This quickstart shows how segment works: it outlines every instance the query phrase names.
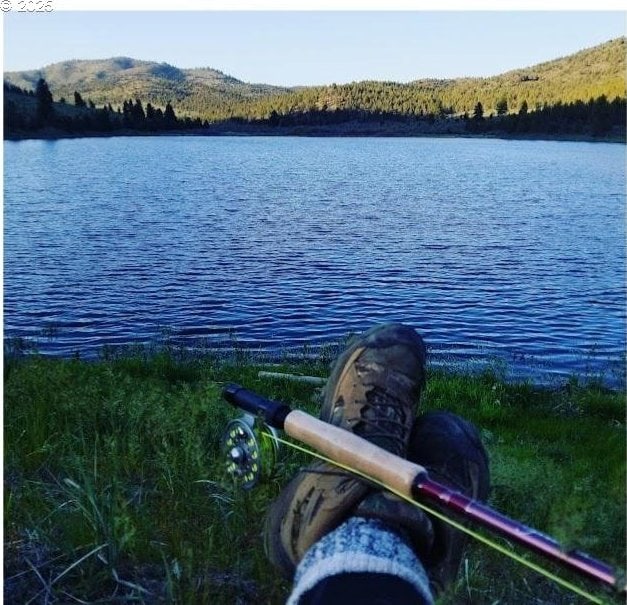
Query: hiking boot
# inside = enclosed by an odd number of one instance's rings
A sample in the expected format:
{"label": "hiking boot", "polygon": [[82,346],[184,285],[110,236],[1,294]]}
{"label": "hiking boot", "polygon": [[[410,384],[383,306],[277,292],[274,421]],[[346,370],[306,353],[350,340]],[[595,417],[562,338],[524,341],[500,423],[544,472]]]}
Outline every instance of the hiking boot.
{"label": "hiking boot", "polygon": [[[488,457],[477,430],[471,423],[450,412],[439,411],[425,414],[417,419],[412,430],[408,451],[407,459],[426,468],[430,478],[479,501],[485,501],[488,497],[490,481]],[[422,559],[429,577],[432,589],[436,595],[441,592],[456,579],[467,539],[467,535],[443,521],[431,517],[434,531],[433,547],[430,553]],[[434,509],[443,512],[446,516],[451,514],[436,504],[429,503]]]}
{"label": "hiking boot", "polygon": [[[324,421],[347,430],[401,457],[405,457],[416,407],[424,384],[426,351],[423,341],[413,329],[399,324],[386,324],[372,329],[352,340],[336,362],[326,386],[320,417]],[[357,506],[375,487],[326,462],[315,462],[296,475],[284,489],[268,511],[265,528],[265,547],[269,559],[287,578],[292,576],[296,566],[310,546],[351,516]]]}
{"label": "hiking boot", "polygon": [[367,495],[356,508],[354,512],[354,516],[369,519],[375,519],[385,524],[385,526],[399,534],[412,549],[421,561],[427,558],[432,552],[435,537],[432,517],[418,507],[397,496],[386,491],[379,491]]}

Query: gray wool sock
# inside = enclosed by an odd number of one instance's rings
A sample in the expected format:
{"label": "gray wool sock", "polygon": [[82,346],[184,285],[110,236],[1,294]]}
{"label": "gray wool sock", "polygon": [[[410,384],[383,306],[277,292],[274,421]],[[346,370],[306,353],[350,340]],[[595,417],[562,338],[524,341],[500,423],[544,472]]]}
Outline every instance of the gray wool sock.
{"label": "gray wool sock", "polygon": [[354,572],[383,573],[397,576],[409,582],[424,598],[426,603],[433,603],[427,575],[422,565],[410,547],[400,536],[378,520],[353,517],[322,538],[309,549],[297,567],[292,590],[287,605],[298,605],[300,598],[322,580],[338,574]]}

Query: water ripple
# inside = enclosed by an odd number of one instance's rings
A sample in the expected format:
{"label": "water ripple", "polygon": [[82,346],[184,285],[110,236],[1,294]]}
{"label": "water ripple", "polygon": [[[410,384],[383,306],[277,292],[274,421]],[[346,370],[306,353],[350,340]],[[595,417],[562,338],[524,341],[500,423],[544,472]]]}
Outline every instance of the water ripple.
{"label": "water ripple", "polygon": [[295,351],[307,344],[310,352],[380,321],[403,321],[417,327],[428,340],[434,365],[455,362],[473,364],[502,358],[513,375],[528,376],[621,372],[625,347],[625,148],[620,145],[455,139],[383,139],[213,138],[167,137],[5,143],[4,336],[36,340],[39,350],[47,354],[95,356],[102,346],[152,342],[165,334],[185,346],[219,348],[236,345],[256,351]]}

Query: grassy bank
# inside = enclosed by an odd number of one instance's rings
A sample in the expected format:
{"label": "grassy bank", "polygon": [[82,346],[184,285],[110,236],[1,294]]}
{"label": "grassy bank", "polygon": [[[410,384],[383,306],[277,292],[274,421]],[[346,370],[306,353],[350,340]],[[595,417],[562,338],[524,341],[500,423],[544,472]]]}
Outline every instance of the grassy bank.
{"label": "grassy bank", "polygon": [[[313,385],[258,378],[259,367],[249,359],[184,358],[167,349],[155,354],[141,353],[92,362],[30,358],[4,360],[5,445],[4,450],[4,595],[6,603],[138,602],[223,603],[284,603],[290,585],[277,576],[264,558],[261,533],[264,510],[296,468],[307,462],[303,455],[284,451],[273,475],[250,492],[235,489],[224,473],[219,444],[225,423],[238,414],[220,399],[221,384],[230,380],[315,413],[319,394]],[[625,567],[625,394],[572,383],[559,390],[545,390],[526,384],[506,385],[489,373],[478,377],[430,373],[423,409],[449,409],[464,415],[479,425],[492,461],[493,486],[490,504],[506,513],[613,564]],[[472,546],[467,553],[459,583],[440,603],[581,603],[586,602],[482,546]],[[328,370],[328,359],[281,366],[273,370],[324,376]]]}

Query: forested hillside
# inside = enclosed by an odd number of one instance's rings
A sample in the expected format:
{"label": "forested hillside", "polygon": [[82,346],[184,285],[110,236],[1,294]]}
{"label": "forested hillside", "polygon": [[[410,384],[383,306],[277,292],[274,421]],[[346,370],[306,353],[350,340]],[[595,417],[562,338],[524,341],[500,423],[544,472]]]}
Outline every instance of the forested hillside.
{"label": "forested hillside", "polygon": [[247,100],[287,92],[287,88],[247,84],[212,68],[179,69],[168,64],[141,61],[126,57],[117,57],[112,59],[87,61],[76,60],[53,64],[41,69],[19,72],[7,72],[4,76],[5,81],[22,89],[34,90],[39,79],[45,79],[56,100],[62,98],[71,99],[75,90],[98,106],[111,103],[113,107],[121,106],[125,100],[138,98],[155,106],[165,107],[167,102],[171,102],[188,114],[202,115],[205,108],[216,106],[232,106]]}
{"label": "forested hillside", "polygon": [[473,112],[477,103],[481,103],[486,116],[504,109],[506,113],[517,113],[525,101],[529,110],[547,106],[588,100],[605,95],[608,99],[625,98],[626,38],[621,38],[570,56],[524,69],[520,69],[490,78],[469,78],[450,80],[420,80],[406,84],[370,81],[322,87],[311,87],[251,102],[238,110],[242,116],[257,118],[270,115],[272,111],[282,114],[293,112],[318,110],[331,111],[338,109],[357,110],[405,115],[460,115]]}
{"label": "forested hillside", "polygon": [[[625,109],[626,39],[622,37],[566,57],[488,78],[432,79],[404,83],[367,81],[290,89],[259,84],[248,84],[211,68],[179,69],[170,65],[121,57],[98,61],[69,61],[26,72],[5,73],[5,132],[30,131],[50,126],[76,132],[127,129],[154,131],[166,129],[163,119],[167,106],[175,107],[179,120],[169,120],[168,127],[207,128],[212,132],[263,128],[277,134],[458,134],[486,132],[572,134],[595,136],[624,136]],[[54,101],[49,112],[33,101],[34,92],[43,81]],[[303,127],[318,131],[302,131]]]}

